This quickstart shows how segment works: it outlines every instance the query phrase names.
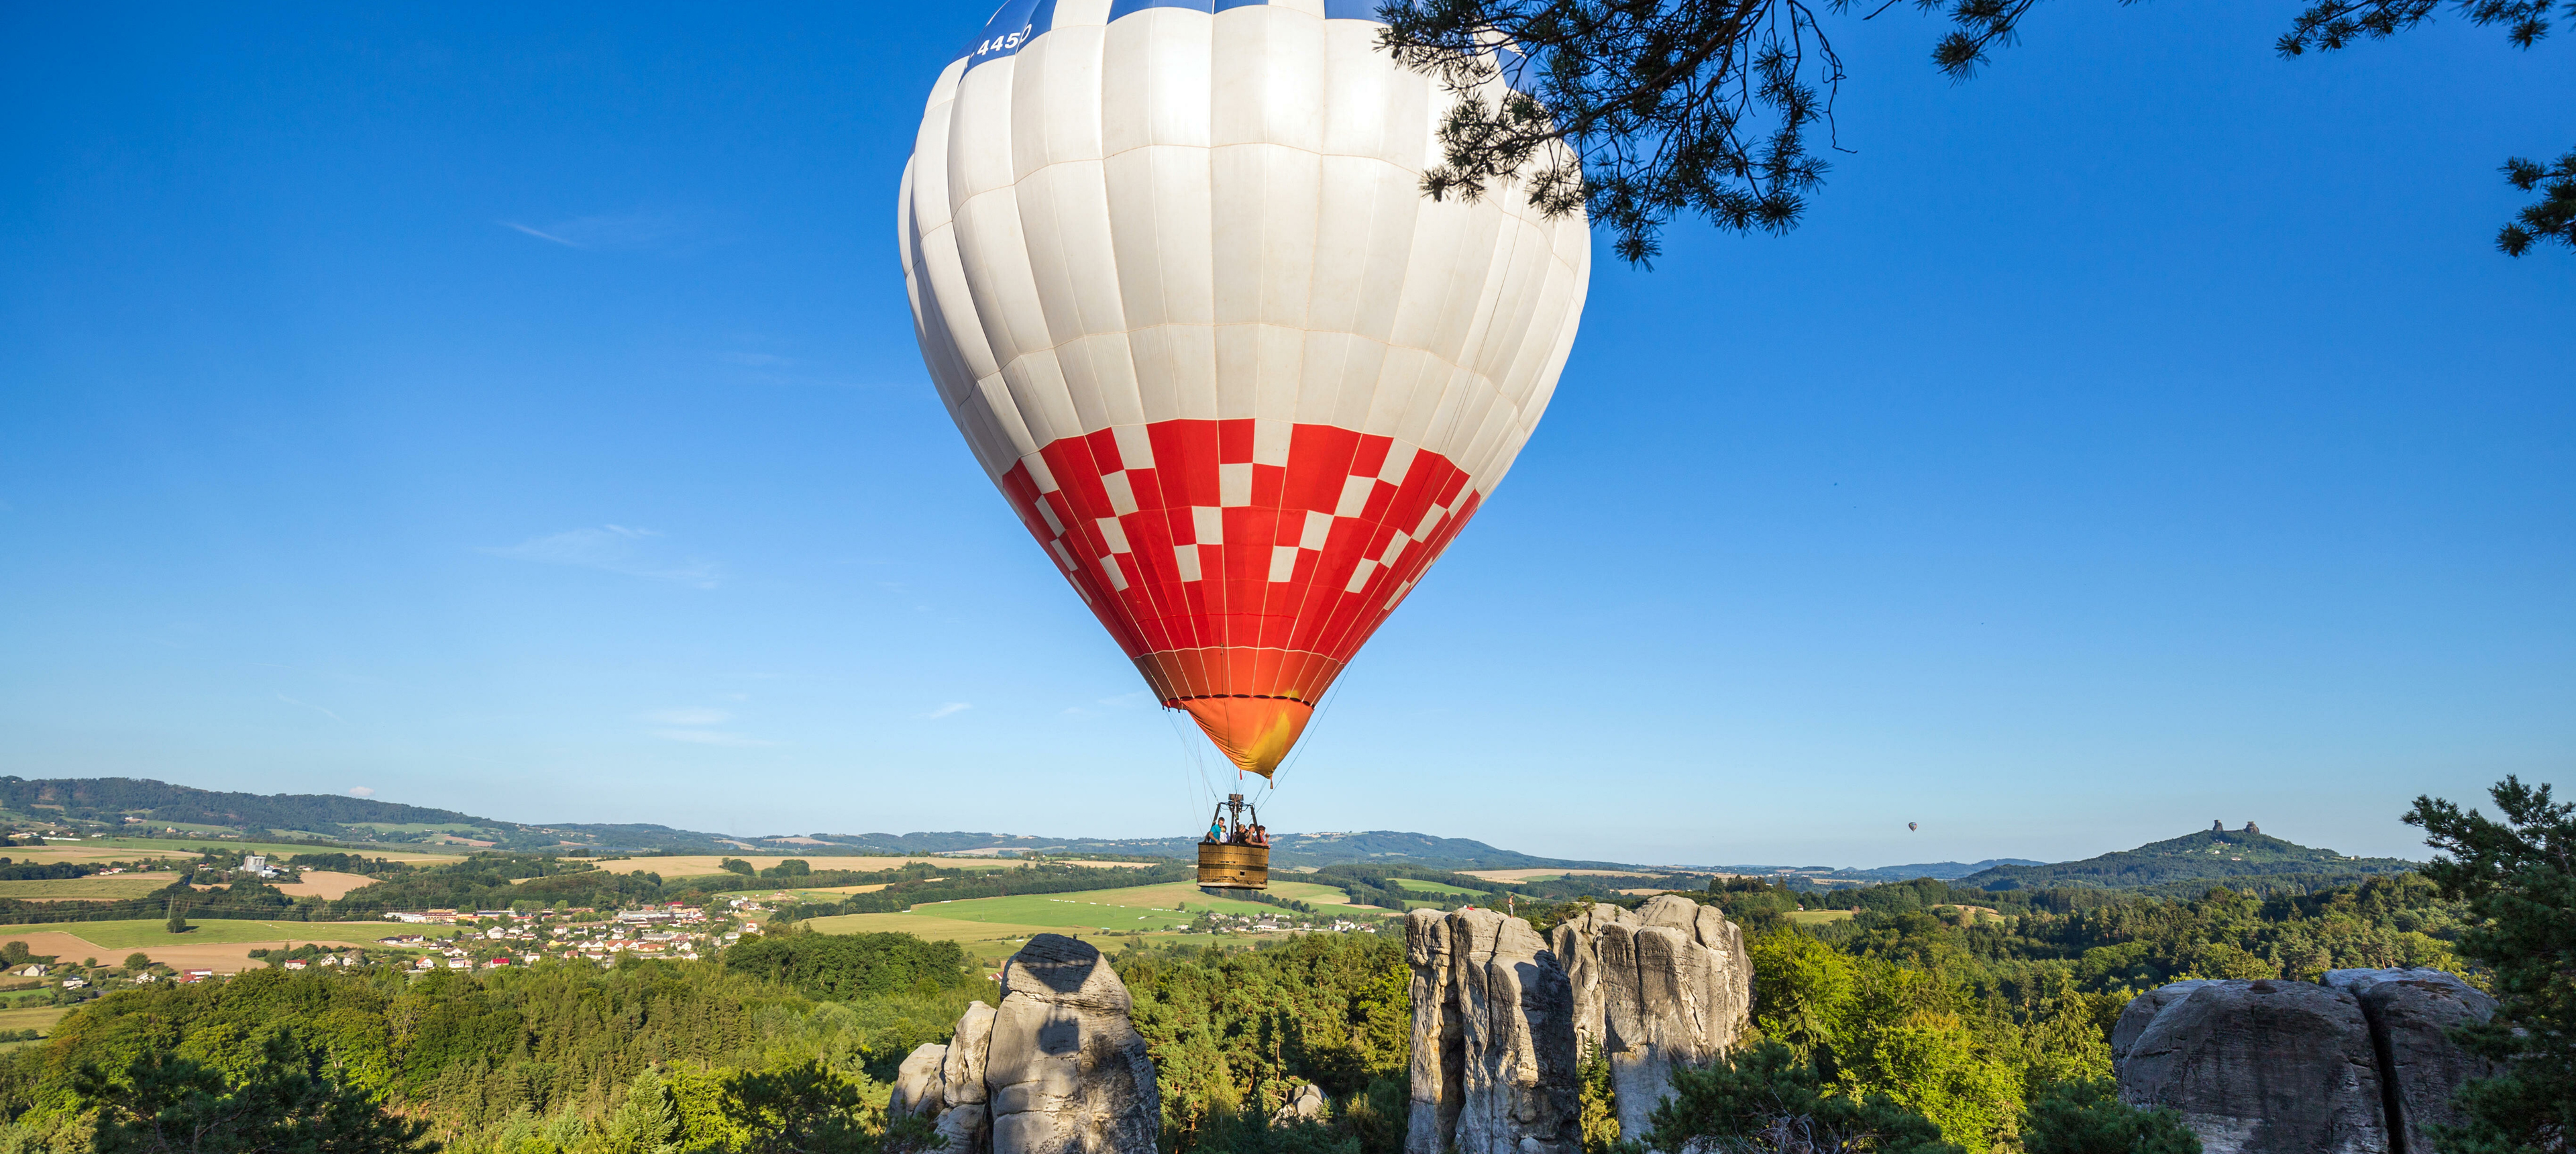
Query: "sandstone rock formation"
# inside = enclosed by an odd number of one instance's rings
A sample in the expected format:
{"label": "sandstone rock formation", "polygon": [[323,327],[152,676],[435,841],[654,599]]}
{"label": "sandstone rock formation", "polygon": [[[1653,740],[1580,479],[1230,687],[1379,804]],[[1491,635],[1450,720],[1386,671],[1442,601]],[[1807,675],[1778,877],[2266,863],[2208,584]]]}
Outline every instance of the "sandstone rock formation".
{"label": "sandstone rock formation", "polygon": [[2302,981],[2207,981],[2170,999],[2135,1037],[2117,1071],[2121,1097],[2132,1105],[2172,1107],[2201,1139],[2206,1154],[2392,1154],[2377,1062],[2360,1005],[2350,993]]}
{"label": "sandstone rock formation", "polygon": [[938,1113],[942,1104],[941,1070],[947,1047],[939,1044],[922,1044],[906,1057],[899,1067],[888,1108],[890,1113],[902,1115],[929,1115]]}
{"label": "sandstone rock formation", "polygon": [[1329,1099],[1318,1086],[1310,1083],[1299,1088],[1289,1101],[1271,1115],[1270,1122],[1274,1127],[1304,1122],[1321,1122],[1328,1119],[1330,1107]]}
{"label": "sandstone rock formation", "polygon": [[1159,1132],[1160,1097],[1145,1043],[1131,1025],[1129,992],[1093,946],[1063,936],[1041,933],[1005,965],[1001,1006],[973,1003],[961,1018],[949,1046],[922,1045],[901,1065],[889,1110],[935,1117],[948,1154],[1154,1154]]}
{"label": "sandstone rock formation", "polygon": [[1566,973],[1540,936],[1524,921],[1491,911],[1469,909],[1444,914],[1419,909],[1406,916],[1406,947],[1415,1017],[1406,1154],[1578,1154],[1581,1148],[1573,994]]}
{"label": "sandstone rock formation", "polygon": [[1749,1026],[1753,969],[1739,929],[1718,910],[1669,893],[1650,900],[1635,912],[1600,904],[1555,928],[1551,944],[1572,985],[1578,1053],[1597,1047],[1608,1060],[1623,1139],[1642,1138],[1651,1111],[1670,1095],[1669,1082],[1674,1065],[1706,1063],[1730,1048]]}
{"label": "sandstone rock formation", "polygon": [[2172,983],[2136,996],[2128,1004],[2115,1024],[2109,1042],[2113,1064],[2116,1068],[2125,1063],[2132,1046],[2157,1014],[2192,991],[2209,984],[2206,980],[2193,979]]}
{"label": "sandstone rock formation", "polygon": [[2387,1097],[2389,1127],[2406,1154],[2433,1154],[2429,1126],[2461,1122],[2449,1100],[2463,1082],[2496,1073],[2491,1063],[2452,1044],[2446,1033],[2452,1026],[2489,1021],[2497,1008],[2496,1001],[2448,972],[2420,969],[2345,969],[2326,972],[2324,984],[2353,994],[2365,1015]]}
{"label": "sandstone rock formation", "polygon": [[986,1069],[996,1011],[980,1001],[973,1001],[957,1023],[951,1043],[945,1048],[940,1071],[945,1111],[937,1117],[938,1132],[947,1150],[956,1154],[986,1150],[990,1120],[989,1093],[986,1083]]}
{"label": "sandstone rock formation", "polygon": [[2462,1082],[2491,1074],[2492,1066],[2452,1044],[2445,1033],[2451,1026],[2490,1019],[2496,1003],[2452,974],[2426,969],[2330,970],[2321,984],[2290,981],[2190,981],[2174,983],[2134,998],[2114,1028],[2110,1046],[2122,1098],[2134,1105],[2172,1106],[2201,1138],[2206,1154],[2432,1154],[2429,1126],[2458,1121],[2448,1101]]}

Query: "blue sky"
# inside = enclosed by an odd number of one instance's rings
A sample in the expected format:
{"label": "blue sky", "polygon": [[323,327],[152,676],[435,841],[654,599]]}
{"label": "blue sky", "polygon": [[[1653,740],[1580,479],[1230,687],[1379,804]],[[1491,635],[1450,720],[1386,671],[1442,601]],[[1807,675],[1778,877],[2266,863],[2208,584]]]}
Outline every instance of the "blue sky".
{"label": "blue sky", "polygon": [[[2225,821],[2353,853],[2421,854],[2396,816],[2421,791],[2467,800],[2506,772],[2563,783],[2576,748],[2575,261],[2562,248],[2508,261],[2488,241],[2520,201],[2494,165],[2576,145],[2576,42],[2519,52],[2451,17],[2392,42],[2284,63],[2267,47],[2298,5],[2062,0],[1971,85],[1943,82],[1924,60],[1937,29],[1902,7],[1845,30],[1838,166],[1801,231],[1779,240],[1676,227],[1654,272],[1600,261],[1583,333],[1546,422],[1492,503],[1347,675],[1267,811],[1279,829],[1413,829],[1547,854],[1651,861],[1861,864],[2088,855]],[[939,0],[913,5],[477,8],[17,6],[0,22],[0,631],[0,773],[135,776],[258,792],[350,791],[520,820],[644,821],[738,833],[945,829],[1123,836],[1191,831],[1214,759],[1174,726],[985,483],[931,393],[912,340],[893,243],[893,191],[929,80],[985,12]]]}

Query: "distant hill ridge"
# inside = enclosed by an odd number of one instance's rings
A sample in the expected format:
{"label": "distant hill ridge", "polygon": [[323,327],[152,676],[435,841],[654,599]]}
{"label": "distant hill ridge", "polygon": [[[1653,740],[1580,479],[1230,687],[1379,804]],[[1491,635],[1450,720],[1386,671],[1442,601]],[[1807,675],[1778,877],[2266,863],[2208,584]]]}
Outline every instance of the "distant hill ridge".
{"label": "distant hill ridge", "polygon": [[2291,878],[2311,875],[2354,877],[2412,871],[2420,865],[2403,859],[2354,857],[2326,849],[2308,847],[2250,830],[2209,830],[2079,861],[2044,865],[2000,865],[1956,880],[1958,886],[1999,891],[2074,887],[2140,889],[2234,878]]}
{"label": "distant hill ridge", "polygon": [[[34,779],[0,776],[0,818],[20,825],[55,825],[92,833],[141,828],[307,838],[372,845],[459,845],[521,851],[584,848],[599,852],[742,853],[805,855],[915,855],[985,851],[1187,858],[1195,854],[1195,838],[1131,839],[1055,838],[967,831],[789,835],[747,838],[647,824],[532,824],[503,821],[453,811],[341,795],[258,794],[212,791],[140,778]],[[1394,831],[1277,835],[1272,862],[1280,868],[1373,862],[1420,865],[1445,869],[1632,868],[1619,863],[1543,858],[1500,849],[1481,842]]]}
{"label": "distant hill ridge", "polygon": [[[1194,836],[1147,839],[1057,838],[965,831],[740,837],[648,824],[533,824],[502,821],[449,810],[337,795],[216,792],[141,778],[39,779],[0,776],[0,820],[15,829],[60,828],[86,833],[172,828],[187,832],[321,840],[369,846],[464,846],[516,851],[587,849],[594,852],[827,856],[1037,852],[1060,856],[1191,857]],[[2025,859],[1923,863],[1868,869],[1742,865],[1692,868],[1833,884],[1893,882],[1929,877],[1964,888],[1999,890],[2078,887],[2180,893],[2233,879],[2254,889],[2307,888],[2418,868],[2404,859],[2352,857],[2247,830],[2209,830],[2079,861],[2047,864]],[[1281,869],[1346,864],[1412,865],[1453,871],[1543,868],[1659,871],[1630,863],[1536,857],[1470,840],[1399,831],[1276,834],[1272,862]]]}

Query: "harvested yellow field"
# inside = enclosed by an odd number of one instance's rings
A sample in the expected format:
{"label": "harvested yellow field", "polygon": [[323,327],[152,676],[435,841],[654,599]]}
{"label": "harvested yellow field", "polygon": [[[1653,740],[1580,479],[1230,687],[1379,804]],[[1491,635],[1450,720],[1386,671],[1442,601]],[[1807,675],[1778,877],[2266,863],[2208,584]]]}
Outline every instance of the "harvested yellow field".
{"label": "harvested yellow field", "polygon": [[[81,963],[93,958],[102,964],[117,965],[130,953],[141,952],[154,962],[180,969],[202,968],[225,974],[237,973],[266,965],[249,957],[253,949],[283,950],[307,943],[336,948],[380,948],[370,935],[347,933],[344,926],[318,922],[317,926],[341,932],[329,937],[298,937],[243,941],[189,940],[195,935],[165,936],[162,942],[110,946],[97,943],[72,932],[52,931],[0,933],[0,940],[25,942],[31,954]],[[240,923],[245,927],[263,927],[273,934],[281,923]],[[402,928],[388,924],[386,932]],[[96,923],[115,927],[124,923]]]}
{"label": "harvested yellow field", "polygon": [[281,892],[293,896],[316,896],[331,900],[336,900],[357,889],[374,883],[376,879],[363,875],[329,871],[309,870],[303,873],[300,881],[290,884],[280,884],[275,887]]}
{"label": "harvested yellow field", "polygon": [[789,854],[785,855],[745,855],[642,857],[598,862],[600,870],[618,873],[655,873],[666,879],[723,874],[720,862],[730,857],[750,863],[755,869],[767,869],[791,858],[806,861],[816,870],[876,871],[901,868],[911,864],[925,864],[940,868],[1000,868],[1000,863],[961,863],[929,858],[865,857],[834,857]]}
{"label": "harvested yellow field", "polygon": [[[747,862],[756,869],[768,869],[788,859],[804,860],[816,871],[875,871],[899,869],[909,865],[926,865],[944,871],[1008,869],[1024,864],[1013,859],[938,857],[835,856],[792,854],[772,855],[683,855],[605,860],[598,864],[602,870],[620,873],[655,873],[667,879],[723,874],[720,862],[730,858]],[[1099,868],[1147,868],[1148,862],[1067,861],[1054,863]]]}
{"label": "harvested yellow field", "polygon": [[[1497,882],[1513,882],[1587,876],[1635,877],[1656,875],[1659,871],[1646,869],[1618,870],[1543,868],[1527,868],[1523,869],[1454,871],[1461,875]],[[1688,884],[1680,880],[1712,876],[1734,876],[1728,875],[1677,874],[1677,884]]]}

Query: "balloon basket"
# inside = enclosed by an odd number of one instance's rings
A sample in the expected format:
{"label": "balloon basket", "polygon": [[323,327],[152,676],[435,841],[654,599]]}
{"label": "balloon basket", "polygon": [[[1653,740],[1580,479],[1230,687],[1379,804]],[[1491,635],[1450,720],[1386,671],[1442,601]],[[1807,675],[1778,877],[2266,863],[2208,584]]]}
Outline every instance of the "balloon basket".
{"label": "balloon basket", "polygon": [[1269,850],[1267,846],[1203,842],[1198,846],[1197,881],[1203,891],[1211,892],[1222,889],[1249,890],[1267,890]]}

